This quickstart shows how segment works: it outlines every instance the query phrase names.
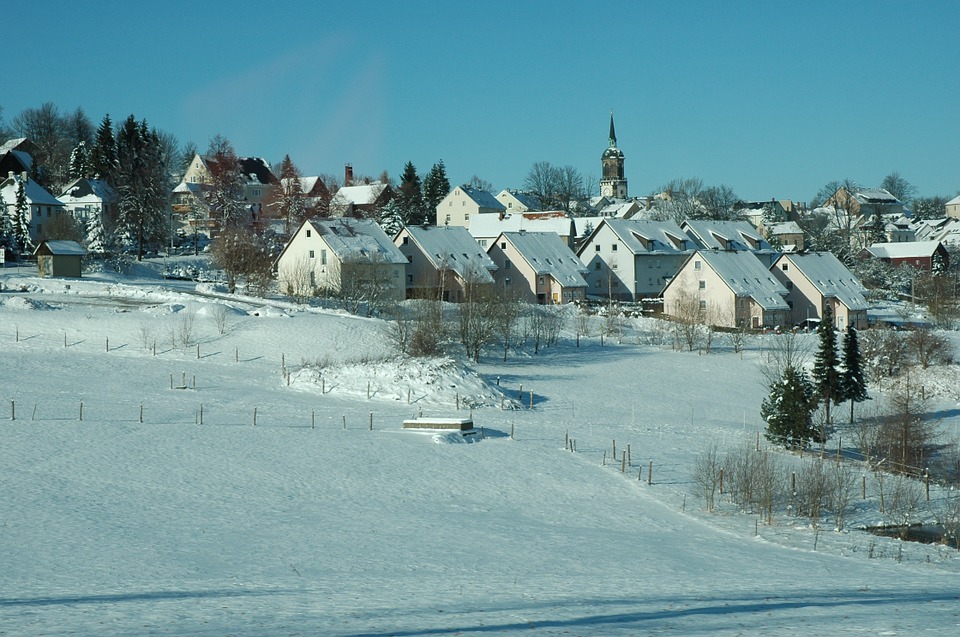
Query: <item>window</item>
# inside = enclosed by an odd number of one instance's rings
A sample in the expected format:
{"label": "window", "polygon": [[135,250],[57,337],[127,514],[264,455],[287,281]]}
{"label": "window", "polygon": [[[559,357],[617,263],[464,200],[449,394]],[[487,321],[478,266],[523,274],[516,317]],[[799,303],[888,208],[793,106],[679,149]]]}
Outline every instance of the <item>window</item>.
{"label": "window", "polygon": [[694,263],[694,269],[698,271],[702,269],[702,264],[700,260],[696,260]]}
{"label": "window", "polygon": [[505,270],[510,270],[511,268],[511,264],[510,260],[505,260],[504,267]]}
{"label": "window", "polygon": [[310,250],[309,253],[309,258],[311,259],[315,258],[315,254],[314,250]]}
{"label": "window", "polygon": [[698,283],[698,287],[700,290],[704,290],[706,286],[705,283],[707,283],[703,280],[700,280]]}
{"label": "window", "polygon": [[451,219],[451,215],[449,214],[448,213],[445,217],[445,223],[448,224],[450,223]]}
{"label": "window", "polygon": [[500,247],[501,249],[505,250],[506,248],[506,242],[501,242]]}
{"label": "window", "polygon": [[407,283],[408,285],[412,285],[413,283],[413,274],[408,274],[407,277]]}
{"label": "window", "polygon": [[468,221],[470,217],[470,215],[469,213],[465,213],[464,218],[465,221]]}
{"label": "window", "polygon": [[480,239],[479,238],[478,243],[481,247],[486,247],[487,245],[487,240],[485,239]]}
{"label": "window", "polygon": [[783,263],[782,266],[782,270],[784,271],[788,271],[788,265],[787,263]]}
{"label": "window", "polygon": [[601,263],[600,261],[596,261],[595,264],[595,270],[601,270]]}
{"label": "window", "polygon": [[311,231],[312,230],[308,229],[306,231],[306,237],[309,238],[311,237]]}
{"label": "window", "polygon": [[253,189],[252,191],[252,195],[255,197],[260,197],[261,191],[260,193],[260,189]]}
{"label": "window", "polygon": [[596,244],[595,246],[595,250],[596,252],[600,252],[601,248],[600,244]]}
{"label": "window", "polygon": [[402,242],[403,245],[408,245],[409,243],[409,238],[408,236],[404,236]]}
{"label": "window", "polygon": [[704,300],[700,300],[699,302],[699,306],[700,310],[705,310],[706,308],[706,301]]}
{"label": "window", "polygon": [[611,264],[610,268],[614,270],[618,269],[618,265],[615,261]]}
{"label": "window", "polygon": [[327,262],[327,250],[322,248],[321,253],[321,264],[326,266]]}
{"label": "window", "polygon": [[508,208],[512,208],[512,202],[508,202]]}
{"label": "window", "polygon": [[541,285],[541,286],[545,284],[545,280],[544,277],[539,277],[539,285]]}
{"label": "window", "polygon": [[504,281],[506,286],[510,286],[511,284],[511,279],[510,277],[506,277]]}
{"label": "window", "polygon": [[618,247],[618,244],[614,243],[611,248],[612,251],[617,251]]}

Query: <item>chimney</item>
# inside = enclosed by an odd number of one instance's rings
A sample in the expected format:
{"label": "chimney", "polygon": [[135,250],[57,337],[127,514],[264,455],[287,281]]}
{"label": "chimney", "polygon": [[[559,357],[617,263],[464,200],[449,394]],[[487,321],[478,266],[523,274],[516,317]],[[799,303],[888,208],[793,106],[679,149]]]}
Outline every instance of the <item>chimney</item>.
{"label": "chimney", "polygon": [[353,169],[351,164],[345,164],[344,173],[344,186],[348,186],[352,185],[353,179]]}

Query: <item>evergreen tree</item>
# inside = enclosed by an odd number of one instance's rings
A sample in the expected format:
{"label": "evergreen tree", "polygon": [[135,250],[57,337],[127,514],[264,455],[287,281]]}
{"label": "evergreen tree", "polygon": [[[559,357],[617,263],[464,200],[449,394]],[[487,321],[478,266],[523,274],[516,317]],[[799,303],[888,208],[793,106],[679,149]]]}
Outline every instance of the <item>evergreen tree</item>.
{"label": "evergreen tree", "polygon": [[166,229],[167,178],[161,152],[159,134],[148,127],[146,120],[138,123],[132,114],[125,122],[118,135],[117,144],[118,169],[117,174],[117,230],[136,245],[137,259],[142,260],[146,243],[163,238]]}
{"label": "evergreen tree", "polygon": [[101,215],[95,212],[87,216],[84,229],[86,249],[93,254],[102,254],[106,252],[106,248],[108,243]]}
{"label": "evergreen tree", "polygon": [[3,197],[2,192],[0,192],[0,250],[4,249],[4,246],[10,246],[13,240],[13,225],[11,220],[11,216],[8,212],[6,204]]}
{"label": "evergreen tree", "polygon": [[803,371],[790,365],[784,369],[782,377],[770,385],[770,392],[761,405],[761,416],[767,424],[765,436],[770,442],[792,449],[802,449],[808,447],[811,441],[818,439],[818,432],[813,424],[811,415],[817,403],[813,387]]}
{"label": "evergreen tree", "polygon": [[70,179],[84,178],[89,176],[90,172],[90,160],[85,141],[80,141],[71,153],[69,168],[69,175]]}
{"label": "evergreen tree", "polygon": [[[450,184],[446,174],[444,163],[441,159],[431,169],[423,181],[423,187],[424,217],[421,223],[427,223],[431,218],[435,218],[437,207],[450,191]],[[414,220],[410,220],[410,225],[415,225]]]}
{"label": "evergreen tree", "polygon": [[429,217],[424,204],[421,181],[412,162],[407,162],[403,171],[399,188],[400,192],[398,204],[398,210],[401,220],[405,224],[421,225],[428,222]]}
{"label": "evergreen tree", "polygon": [[850,400],[850,422],[853,423],[855,402],[862,402],[868,398],[861,357],[859,350],[857,331],[853,326],[849,325],[845,334],[842,346],[841,381],[843,399]]}
{"label": "evergreen tree", "polygon": [[391,239],[396,236],[405,225],[401,205],[396,199],[393,199],[379,209],[377,223]]}
{"label": "evergreen tree", "polygon": [[117,141],[114,135],[109,115],[105,115],[97,131],[94,145],[88,159],[91,174],[96,178],[104,180],[112,185],[116,186],[116,173],[118,168],[117,149]]}
{"label": "evergreen tree", "polygon": [[15,242],[20,254],[27,254],[32,253],[34,246],[30,233],[29,208],[26,197],[25,188],[25,181],[21,178],[17,178],[17,185],[16,198],[14,212],[13,233]]}
{"label": "evergreen tree", "polygon": [[[830,414],[831,403],[842,399],[842,392],[841,377],[838,364],[835,329],[833,323],[833,317],[832,308],[828,305],[824,310],[821,322],[818,328],[819,345],[815,357],[812,373],[816,394],[819,400],[824,401],[826,422],[828,426],[832,423]],[[826,432],[821,432],[821,443],[825,442]]]}

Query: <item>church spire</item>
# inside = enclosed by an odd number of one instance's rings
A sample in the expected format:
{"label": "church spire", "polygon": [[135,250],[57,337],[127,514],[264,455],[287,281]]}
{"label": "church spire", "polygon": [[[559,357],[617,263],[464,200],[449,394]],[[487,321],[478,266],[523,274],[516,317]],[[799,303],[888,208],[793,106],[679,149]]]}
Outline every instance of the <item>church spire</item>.
{"label": "church spire", "polygon": [[616,135],[615,131],[613,113],[611,108],[610,115],[609,142],[609,147],[614,148],[617,146],[616,140]]}

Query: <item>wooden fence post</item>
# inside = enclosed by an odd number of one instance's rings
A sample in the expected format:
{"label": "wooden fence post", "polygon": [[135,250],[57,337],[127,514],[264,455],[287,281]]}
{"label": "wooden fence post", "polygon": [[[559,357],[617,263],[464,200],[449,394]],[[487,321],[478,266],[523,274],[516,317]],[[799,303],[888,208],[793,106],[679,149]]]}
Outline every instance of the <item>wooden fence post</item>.
{"label": "wooden fence post", "polygon": [[83,422],[83,401],[80,401],[79,414],[79,421]]}
{"label": "wooden fence post", "polygon": [[315,429],[315,410],[311,410],[311,429]]}
{"label": "wooden fence post", "polygon": [[143,424],[143,404],[141,401],[140,405],[139,416],[139,422]]}
{"label": "wooden fence post", "polygon": [[373,431],[373,413],[371,410],[369,413],[369,431]]}
{"label": "wooden fence post", "polygon": [[203,425],[203,414],[204,412],[203,403],[200,404],[199,419],[199,424]]}
{"label": "wooden fence post", "polygon": [[253,413],[253,426],[256,426],[257,422],[257,408],[258,407],[254,406]]}
{"label": "wooden fence post", "polygon": [[15,401],[11,399],[11,421],[15,421],[16,420],[15,411]]}
{"label": "wooden fence post", "polygon": [[648,465],[648,485],[652,485],[652,461],[650,461]]}

